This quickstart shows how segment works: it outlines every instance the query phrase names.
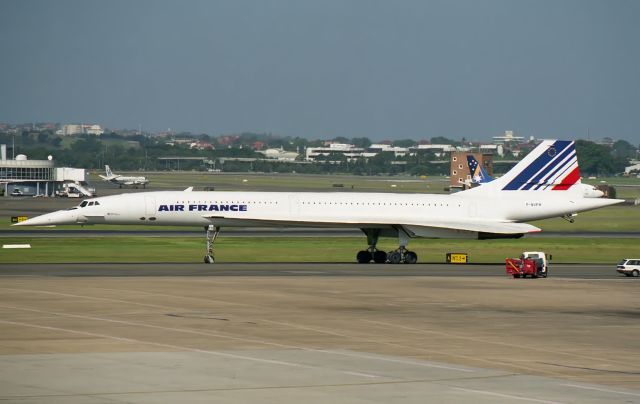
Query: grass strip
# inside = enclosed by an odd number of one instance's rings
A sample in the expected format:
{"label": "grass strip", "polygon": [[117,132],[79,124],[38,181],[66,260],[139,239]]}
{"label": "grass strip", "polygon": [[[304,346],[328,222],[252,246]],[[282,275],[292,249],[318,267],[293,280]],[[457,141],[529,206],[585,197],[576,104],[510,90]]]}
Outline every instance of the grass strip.
{"label": "grass strip", "polygon": [[[9,238],[1,240],[3,244],[31,244],[32,249],[0,249],[0,263],[63,263],[86,262],[201,262],[205,247],[204,239],[190,238],[98,237],[89,238]],[[408,248],[418,254],[419,262],[445,262],[446,252],[456,252],[469,253],[470,263],[503,262],[506,257],[518,257],[522,251],[544,251],[553,255],[554,263],[609,263],[613,265],[622,258],[640,257],[640,245],[635,238],[581,238],[559,237],[555,238],[527,238],[512,240],[442,240],[412,239]],[[216,259],[221,262],[354,262],[357,251],[366,247],[364,237],[280,237],[276,238],[244,237],[225,238],[223,234],[216,243]],[[386,251],[397,248],[396,240],[388,238],[380,241],[379,247]]]}

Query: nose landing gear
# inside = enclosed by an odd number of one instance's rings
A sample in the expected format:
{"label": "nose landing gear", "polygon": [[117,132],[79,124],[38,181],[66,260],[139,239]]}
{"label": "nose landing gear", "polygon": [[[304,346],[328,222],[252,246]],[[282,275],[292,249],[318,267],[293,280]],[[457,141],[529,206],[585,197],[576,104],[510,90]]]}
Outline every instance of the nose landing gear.
{"label": "nose landing gear", "polygon": [[220,232],[220,227],[218,226],[209,225],[204,227],[206,234],[206,254],[204,258],[204,263],[211,264],[215,263],[214,252],[214,244],[216,239]]}

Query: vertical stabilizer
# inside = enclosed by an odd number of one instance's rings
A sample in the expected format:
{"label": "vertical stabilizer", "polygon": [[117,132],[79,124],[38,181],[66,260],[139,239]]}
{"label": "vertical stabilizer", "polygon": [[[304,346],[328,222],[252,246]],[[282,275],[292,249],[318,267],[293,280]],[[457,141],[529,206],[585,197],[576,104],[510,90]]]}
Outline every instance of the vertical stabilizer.
{"label": "vertical stabilizer", "polygon": [[567,190],[580,181],[580,175],[575,146],[575,142],[560,140],[544,140],[522,160],[506,174],[487,184],[472,190],[476,192],[485,191],[562,191]]}
{"label": "vertical stabilizer", "polygon": [[476,159],[473,155],[467,155],[467,161],[471,177],[473,183],[482,184],[493,181],[495,179],[489,175],[484,168]]}

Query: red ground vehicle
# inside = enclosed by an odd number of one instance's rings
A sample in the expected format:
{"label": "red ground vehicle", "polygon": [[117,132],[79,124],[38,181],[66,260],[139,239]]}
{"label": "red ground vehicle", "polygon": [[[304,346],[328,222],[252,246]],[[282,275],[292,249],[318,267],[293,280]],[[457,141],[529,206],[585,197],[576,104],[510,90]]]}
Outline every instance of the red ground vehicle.
{"label": "red ground vehicle", "polygon": [[547,256],[544,252],[524,252],[519,259],[511,258],[506,258],[506,274],[514,277],[515,278],[524,278],[528,276],[534,278],[542,277],[544,278],[548,277],[548,273],[551,256]]}

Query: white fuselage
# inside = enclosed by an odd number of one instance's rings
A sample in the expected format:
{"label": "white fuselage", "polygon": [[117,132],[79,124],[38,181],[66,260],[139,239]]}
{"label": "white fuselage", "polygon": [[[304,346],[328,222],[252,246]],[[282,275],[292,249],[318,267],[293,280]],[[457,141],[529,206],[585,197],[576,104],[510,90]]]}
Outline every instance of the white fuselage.
{"label": "white fuselage", "polygon": [[[405,249],[411,237],[484,239],[495,238],[516,238],[528,233],[542,231],[537,226],[522,222],[560,216],[571,217],[577,213],[620,203],[622,200],[597,198],[603,193],[581,183],[574,141],[544,140],[514,167],[501,177],[477,187],[450,195],[432,194],[264,192],[193,192],[191,187],[183,191],[166,191],[116,195],[85,200],[77,207],[40,216],[15,224],[19,226],[32,226],[82,223],[202,226],[206,228],[207,250],[204,262],[214,263],[213,245],[221,227],[345,227],[362,229],[367,238],[368,249],[357,252],[356,259],[359,263],[417,263],[417,253]],[[376,248],[380,236],[398,238],[399,249],[387,253]],[[106,173],[110,175],[110,168],[106,166]]]}
{"label": "white fuselage", "polygon": [[122,176],[115,176],[107,180],[109,181],[119,185],[143,185],[149,182],[148,181],[145,177]]}
{"label": "white fuselage", "polygon": [[554,192],[509,192],[496,195],[476,195],[464,193],[450,195],[426,194],[355,193],[261,192],[205,192],[159,191],[101,197],[83,201],[84,205],[30,219],[32,225],[84,223],[204,226],[208,225],[253,227],[268,226],[369,227],[391,227],[395,224],[409,223],[418,225],[422,222],[454,220],[458,221],[519,222],[560,216],[611,205],[618,201],[605,199],[585,198],[580,193]]}

